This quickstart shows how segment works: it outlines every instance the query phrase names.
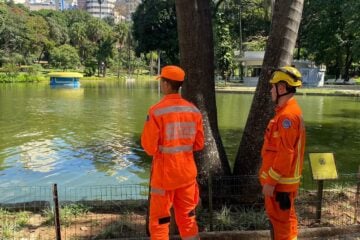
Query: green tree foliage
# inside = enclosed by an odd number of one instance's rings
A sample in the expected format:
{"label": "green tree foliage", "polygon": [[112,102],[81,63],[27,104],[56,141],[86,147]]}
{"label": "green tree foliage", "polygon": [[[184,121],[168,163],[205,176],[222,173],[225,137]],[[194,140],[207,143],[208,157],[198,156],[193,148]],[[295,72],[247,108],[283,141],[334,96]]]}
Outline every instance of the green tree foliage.
{"label": "green tree foliage", "polygon": [[304,21],[301,30],[301,46],[305,49],[303,57],[314,60],[318,64],[326,64],[329,73],[337,76],[343,75],[345,80],[349,80],[349,70],[354,62],[359,62],[360,29],[359,16],[360,2],[357,0],[341,1],[343,0],[333,0],[329,1],[323,0],[307,0],[305,6]]}
{"label": "green tree foliage", "polygon": [[[232,0],[228,1],[213,1],[213,13],[214,31],[216,35],[215,43],[216,67],[224,79],[233,69],[234,55],[234,49],[239,49],[240,45],[240,32],[242,33],[245,42],[247,41],[251,43],[243,46],[249,46],[250,50],[260,50],[258,49],[251,49],[253,46],[257,47],[261,46],[263,51],[265,46],[264,39],[268,32],[270,24],[269,16],[269,0]],[[136,42],[136,52],[138,56],[142,53],[146,54],[152,51],[161,51],[161,61],[163,65],[169,63],[178,63],[178,45],[176,25],[176,16],[174,8],[174,1],[154,0],[145,0],[139,6],[133,17],[134,24],[133,29],[133,35]],[[240,16],[243,23],[240,31]],[[255,43],[260,40],[259,44]]]}
{"label": "green tree foliage", "polygon": [[82,63],[89,56],[91,56],[92,50],[90,42],[87,37],[86,32],[87,27],[85,23],[81,22],[77,22],[73,24],[69,27],[69,29],[70,43],[75,47],[78,49],[80,58],[81,58]]}
{"label": "green tree foliage", "polygon": [[74,23],[79,22],[86,23],[92,19],[94,18],[88,12],[81,10],[67,10],[62,13],[65,15],[65,19],[67,20],[67,26],[69,27],[73,25]]}
{"label": "green tree foliage", "polygon": [[[269,0],[233,0],[229,1],[220,1],[217,7],[216,12],[222,13],[223,18],[222,22],[226,25],[216,23],[216,27],[228,26],[232,41],[239,43],[235,49],[239,49],[240,42],[243,42],[243,47],[246,50],[258,50],[260,49],[252,49],[251,46],[260,46],[264,47],[260,50],[263,50],[265,46],[264,41],[260,41],[265,37],[267,37],[269,33],[270,21],[270,17]],[[255,43],[260,40],[259,44]],[[241,20],[241,26],[240,23],[240,18]]]}
{"label": "green tree foliage", "polygon": [[117,47],[119,48],[123,48],[125,45],[126,40],[127,40],[130,29],[130,24],[125,22],[121,22],[117,24],[113,27],[114,35],[114,36],[117,41]]}
{"label": "green tree foliage", "polygon": [[99,64],[100,69],[101,68],[99,72],[101,71],[103,76],[105,76],[106,72],[106,68],[109,62],[110,58],[114,57],[113,56],[113,48],[114,38],[110,35],[108,35],[108,36],[99,41],[98,46],[97,56],[97,60]]}
{"label": "green tree foliage", "polygon": [[115,36],[112,31],[112,28],[108,24],[101,20],[96,18],[92,18],[86,26],[85,32],[86,36],[89,41],[87,46],[95,50],[95,57],[97,61],[98,65],[98,73],[102,73],[103,76],[105,76],[105,70],[110,59],[113,55],[114,45],[116,41]]}
{"label": "green tree foliage", "polygon": [[[129,50],[131,43],[129,40],[131,26],[130,23],[123,22],[119,22],[121,23],[116,24],[113,28],[114,37],[116,42],[116,46],[117,50],[116,59],[117,72],[118,78],[120,74],[120,66],[123,66],[125,62],[126,57],[126,51],[125,53],[126,46]],[[127,51],[128,54],[130,52],[128,51]]]}
{"label": "green tree foliage", "polygon": [[[360,1],[354,0],[350,0],[352,1],[345,1],[343,8],[345,20],[345,26],[346,32],[351,33],[352,33],[351,41],[352,45],[352,55],[354,59],[354,63],[355,61],[359,67],[360,63],[360,15],[358,11],[355,11],[360,9]],[[359,68],[358,71],[360,70]]]}
{"label": "green tree foliage", "polygon": [[69,41],[68,27],[66,26],[68,25],[67,20],[64,14],[61,12],[53,10],[41,10],[33,13],[43,17],[47,22],[49,27],[49,36],[51,40],[55,42],[56,46],[57,46],[68,43]]}
{"label": "green tree foliage", "polygon": [[144,0],[138,7],[136,11],[133,15],[133,37],[137,44],[136,47],[136,54],[140,56],[140,53],[147,53],[153,51],[160,51],[162,52],[161,56],[163,64],[171,63],[175,64],[179,62],[179,51],[175,5],[174,0]]}
{"label": "green tree foliage", "polygon": [[49,53],[51,54],[50,63],[53,67],[60,68],[64,70],[69,69],[76,69],[80,64],[80,60],[77,52],[75,48],[69,45],[66,44],[54,49]]}
{"label": "green tree foliage", "polygon": [[11,8],[7,4],[0,3],[0,16],[1,20],[0,39],[0,48],[2,51],[1,64],[8,62],[12,55],[16,53],[21,53],[25,58],[30,50],[29,41],[26,37],[28,31],[26,27],[27,17],[28,13],[22,8],[18,8],[16,5]]}
{"label": "green tree foliage", "polygon": [[215,48],[215,60],[219,73],[224,80],[228,79],[233,69],[234,63],[234,44],[232,38],[231,38],[228,24],[224,20],[224,16],[222,12],[218,12],[216,17],[215,36],[216,47]]}
{"label": "green tree foliage", "polygon": [[50,39],[49,31],[49,27],[45,19],[40,16],[30,16],[27,21],[26,26],[28,30],[27,39],[28,37],[29,41],[30,45],[29,45],[31,53],[38,54],[38,60],[40,60],[43,53],[45,51],[51,48],[53,44],[52,43]]}
{"label": "green tree foliage", "polygon": [[9,82],[11,82],[18,76],[19,72],[19,68],[16,64],[12,63],[8,63],[3,66],[3,71],[5,74],[5,80]]}

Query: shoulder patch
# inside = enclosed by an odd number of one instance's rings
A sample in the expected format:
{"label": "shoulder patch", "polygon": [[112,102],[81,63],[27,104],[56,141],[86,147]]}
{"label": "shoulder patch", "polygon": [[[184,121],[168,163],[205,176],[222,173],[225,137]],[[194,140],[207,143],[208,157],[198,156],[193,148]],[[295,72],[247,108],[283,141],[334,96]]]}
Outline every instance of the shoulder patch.
{"label": "shoulder patch", "polygon": [[292,123],[291,122],[289,119],[284,119],[282,123],[283,128],[287,129],[290,128]]}

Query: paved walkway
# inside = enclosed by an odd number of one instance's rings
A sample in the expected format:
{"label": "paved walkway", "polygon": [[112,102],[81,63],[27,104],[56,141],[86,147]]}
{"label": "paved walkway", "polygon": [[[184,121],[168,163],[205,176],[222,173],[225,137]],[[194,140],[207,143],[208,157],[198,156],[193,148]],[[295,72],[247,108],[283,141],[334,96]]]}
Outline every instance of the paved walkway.
{"label": "paved walkway", "polygon": [[299,238],[299,240],[311,239],[318,240],[360,240],[360,233],[356,234],[346,234],[337,236],[329,237],[321,237],[305,238]]}
{"label": "paved walkway", "polygon": [[[302,95],[314,95],[337,96],[355,96],[360,97],[360,85],[324,85],[326,86],[315,88],[299,88],[297,92],[297,94]],[[216,92],[240,93],[254,93],[256,89],[256,87],[251,87],[245,86],[242,84],[237,84],[239,83],[235,84],[229,84],[225,86],[216,86]]]}
{"label": "paved walkway", "polygon": [[[313,240],[311,239],[320,240],[360,240],[360,225],[350,225],[352,226],[334,227],[329,227],[307,228],[300,228],[298,240]],[[212,239],[221,240],[270,240],[270,230],[262,230],[260,231],[232,231],[218,232],[204,233],[200,233],[201,239],[208,240],[214,240]]]}
{"label": "paved walkway", "polygon": [[[299,229],[299,240],[360,240],[360,225],[354,225],[341,228],[337,227],[311,228],[303,228]],[[261,230],[259,231],[233,231],[211,232],[201,232],[199,237],[203,240],[270,240],[270,230]],[[149,240],[150,238],[146,237],[144,238],[130,238],[127,240]],[[171,236],[170,239],[173,240],[181,240],[180,236]]]}

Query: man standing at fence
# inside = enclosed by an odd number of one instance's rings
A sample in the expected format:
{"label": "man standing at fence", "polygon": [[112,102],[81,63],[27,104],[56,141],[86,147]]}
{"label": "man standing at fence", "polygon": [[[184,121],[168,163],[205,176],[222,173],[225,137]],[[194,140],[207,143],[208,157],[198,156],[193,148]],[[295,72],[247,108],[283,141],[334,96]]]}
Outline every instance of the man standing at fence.
{"label": "man standing at fence", "polygon": [[302,85],[300,72],[296,68],[287,66],[275,70],[270,81],[272,85],[271,92],[271,97],[276,106],[275,111],[276,113],[274,118],[270,120],[265,133],[264,142],[261,153],[262,157],[262,165],[259,172],[259,176],[262,187],[262,191],[265,197],[265,206],[266,212],[270,220],[272,227],[271,231],[272,239],[279,240],[292,240],[297,239],[297,219],[294,205],[294,201],[300,182],[303,164],[305,140],[305,129],[303,121],[302,112],[294,96],[297,87]]}
{"label": "man standing at fence", "polygon": [[193,151],[198,151],[202,149],[204,145],[204,135],[202,123],[202,116],[199,110],[191,103],[182,98],[178,92],[184,80],[185,72],[178,66],[169,65],[162,68],[160,77],[160,88],[165,97],[150,108],[141,138],[142,145],[147,154],[153,156],[151,171],[151,176],[150,185],[151,189],[150,206],[150,216],[149,227],[151,239],[169,239],[170,208],[173,206],[175,214],[175,218],[182,239],[199,239],[198,234],[198,228],[195,216],[195,208],[198,202],[199,196],[198,186],[196,181],[197,171],[193,155]]}

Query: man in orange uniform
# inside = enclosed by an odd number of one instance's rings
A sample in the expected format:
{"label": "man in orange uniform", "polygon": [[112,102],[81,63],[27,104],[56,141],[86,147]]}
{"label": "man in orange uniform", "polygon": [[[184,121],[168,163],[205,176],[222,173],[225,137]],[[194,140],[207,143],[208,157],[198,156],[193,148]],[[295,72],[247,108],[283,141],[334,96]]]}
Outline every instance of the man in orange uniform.
{"label": "man in orange uniform", "polygon": [[204,135],[202,123],[202,116],[199,110],[191,103],[182,98],[178,92],[184,80],[185,72],[178,66],[169,65],[163,68],[159,77],[161,90],[164,95],[164,98],[150,108],[141,138],[142,145],[147,154],[153,156],[151,172],[151,178],[150,185],[151,189],[150,208],[150,216],[149,227],[151,239],[169,239],[170,208],[173,206],[175,215],[175,219],[179,229],[181,237],[186,240],[199,239],[198,234],[198,228],[195,216],[195,208],[198,202],[199,196],[198,186],[196,180],[197,170],[192,152],[203,149],[204,143]]}
{"label": "man in orange uniform", "polygon": [[272,101],[276,104],[276,113],[274,118],[270,120],[265,133],[264,142],[261,153],[262,157],[262,165],[259,172],[259,177],[262,187],[262,191],[265,197],[265,208],[272,226],[272,239],[279,240],[292,240],[297,239],[297,219],[294,205],[294,201],[299,185],[302,171],[303,163],[305,140],[305,129],[303,121],[302,112],[294,96],[297,87],[301,87],[301,74],[296,68],[287,66],[277,69],[273,74],[270,81],[272,85],[271,92]]}

